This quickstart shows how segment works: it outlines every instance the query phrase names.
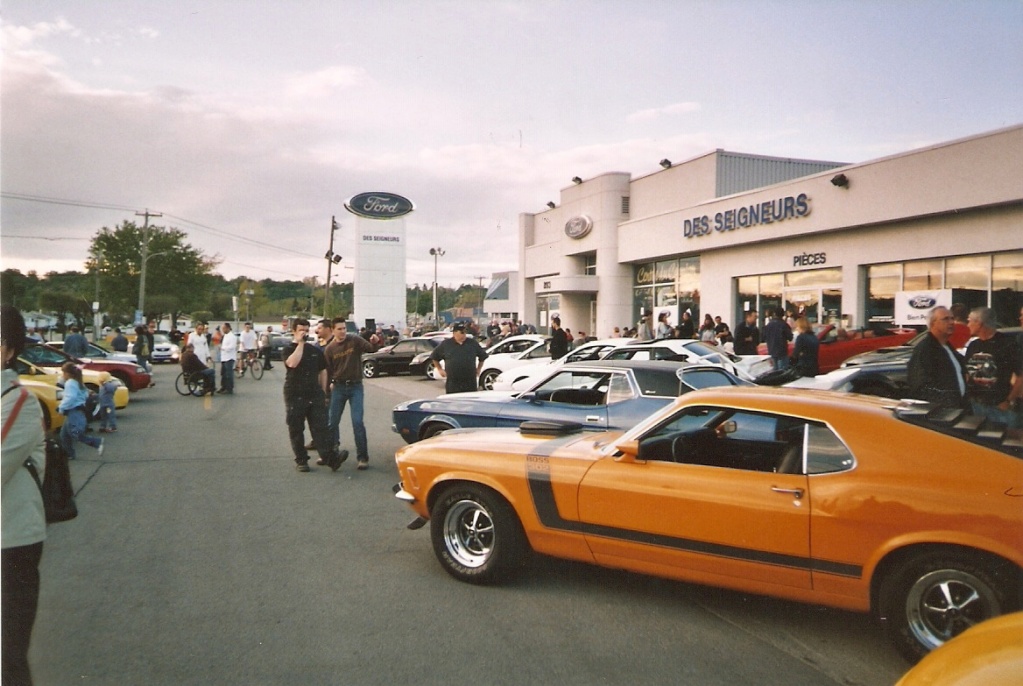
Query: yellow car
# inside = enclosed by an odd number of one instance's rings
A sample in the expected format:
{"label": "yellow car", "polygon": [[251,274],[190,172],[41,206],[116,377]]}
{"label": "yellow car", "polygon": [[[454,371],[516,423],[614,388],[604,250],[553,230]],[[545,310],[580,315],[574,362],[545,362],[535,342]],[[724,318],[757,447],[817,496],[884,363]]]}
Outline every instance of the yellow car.
{"label": "yellow car", "polygon": [[401,480],[394,493],[419,515],[409,528],[430,524],[433,551],[446,572],[465,582],[488,583],[516,570],[531,550],[552,556],[707,585],[875,614],[902,655],[914,661],[976,623],[1018,608],[1023,584],[1023,445],[1018,434],[961,412],[860,395],[798,389],[736,386],[688,393],[627,431],[587,432],[577,423],[527,422],[516,428],[450,430],[400,449],[395,458]]}
{"label": "yellow car", "polygon": [[900,679],[896,686],[1016,686],[1023,681],[1023,611],[988,620],[969,629],[931,653]]}
{"label": "yellow car", "polygon": [[26,376],[20,376],[19,380],[22,386],[31,392],[37,399],[41,407],[46,431],[57,430],[63,425],[65,417],[59,413],[57,409],[63,396],[63,390],[55,385]]}
{"label": "yellow car", "polygon": [[[113,377],[107,372],[99,372],[91,370],[82,369],[84,387],[92,391],[97,391],[102,384],[112,379],[118,386],[114,397],[116,410],[121,410],[127,407],[130,395],[127,387],[119,380]],[[19,357],[14,362],[14,367],[22,381],[32,380],[56,386],[61,379],[61,373],[55,368],[39,367]]]}

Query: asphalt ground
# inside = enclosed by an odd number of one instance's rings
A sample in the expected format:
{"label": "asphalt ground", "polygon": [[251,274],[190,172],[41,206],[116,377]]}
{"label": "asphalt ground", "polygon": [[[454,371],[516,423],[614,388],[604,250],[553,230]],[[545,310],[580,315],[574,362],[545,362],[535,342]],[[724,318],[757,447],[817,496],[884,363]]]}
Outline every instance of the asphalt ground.
{"label": "asphalt ground", "polygon": [[71,467],[80,514],[74,521],[49,526],[42,564],[42,592],[30,657],[37,685],[214,684],[248,686],[266,684],[700,684],[891,685],[907,668],[869,617],[537,557],[519,580],[497,587],[477,587],[452,580],[434,559],[427,529],[407,531],[412,515],[390,492],[397,479],[392,453],[403,443],[390,429],[390,408],[403,399],[438,395],[440,383],[405,377],[383,377],[365,383],[371,469],[356,472],[348,416],[342,419],[342,442],[353,454],[337,474],[322,466],[305,475],[295,471],[286,431],[281,391],[282,365],[259,380],[237,379],[235,396],[202,399],[178,396],[172,387],[177,367],[156,367],[157,387],[134,394],[102,456],[82,444]]}

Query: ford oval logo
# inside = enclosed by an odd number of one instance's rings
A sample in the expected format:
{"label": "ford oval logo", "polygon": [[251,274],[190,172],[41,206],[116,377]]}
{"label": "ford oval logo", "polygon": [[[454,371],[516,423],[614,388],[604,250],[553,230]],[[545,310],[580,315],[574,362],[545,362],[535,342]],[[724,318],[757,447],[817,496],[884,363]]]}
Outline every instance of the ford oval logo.
{"label": "ford oval logo", "polygon": [[592,229],[593,223],[591,218],[586,215],[574,216],[565,223],[565,234],[569,237],[575,239],[581,238],[588,234]]}
{"label": "ford oval logo", "polygon": [[349,212],[365,218],[382,220],[398,218],[412,212],[415,208],[411,201],[397,194],[381,192],[368,192],[355,195],[345,203],[345,207]]}
{"label": "ford oval logo", "polygon": [[930,296],[922,295],[918,295],[909,300],[909,306],[915,309],[921,310],[930,309],[937,303],[936,299]]}

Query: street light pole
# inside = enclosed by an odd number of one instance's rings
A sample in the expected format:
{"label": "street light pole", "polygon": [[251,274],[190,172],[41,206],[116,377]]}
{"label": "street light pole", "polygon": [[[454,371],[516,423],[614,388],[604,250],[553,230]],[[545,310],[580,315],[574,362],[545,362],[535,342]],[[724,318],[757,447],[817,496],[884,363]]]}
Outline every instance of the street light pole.
{"label": "street light pole", "polygon": [[93,342],[98,344],[99,338],[99,331],[102,320],[99,307],[100,295],[100,262],[103,256],[102,250],[97,250],[94,255],[95,265],[95,291],[95,299],[93,305],[93,314],[94,318],[93,327]]}
{"label": "street light pole", "polygon": [[333,265],[340,262],[341,256],[335,255],[333,250],[334,244],[334,234],[340,227],[332,215],[329,248],[325,256],[328,262],[325,292],[324,297],[324,318],[329,319],[329,306],[331,282],[331,274]]}
{"label": "street light pole", "polygon": [[435,317],[435,322],[438,330],[440,330],[440,318],[438,306],[438,287],[437,280],[438,258],[446,254],[442,248],[438,247],[439,248],[430,248],[430,253],[434,258],[435,264],[433,290],[433,306]]}
{"label": "street light pole", "polygon": [[135,212],[136,216],[144,216],[143,238],[142,242],[140,282],[138,304],[138,312],[136,316],[137,323],[144,323],[145,319],[144,308],[145,298],[146,266],[149,258],[148,251],[149,228],[148,223],[150,217],[163,217],[162,213],[150,213],[147,208],[143,213]]}
{"label": "street light pole", "polygon": [[[484,293],[482,285],[483,280],[487,277],[478,275],[473,278],[479,280],[480,284],[480,308],[479,306],[480,313],[485,319],[484,304]],[[479,325],[479,321],[477,321],[477,325]]]}

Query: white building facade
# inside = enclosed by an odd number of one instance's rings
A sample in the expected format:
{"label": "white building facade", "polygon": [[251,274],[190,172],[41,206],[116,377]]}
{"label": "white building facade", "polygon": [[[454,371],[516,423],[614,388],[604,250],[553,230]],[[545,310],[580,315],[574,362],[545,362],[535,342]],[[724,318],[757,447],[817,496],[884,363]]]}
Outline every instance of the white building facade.
{"label": "white building facade", "polygon": [[969,306],[992,306],[1002,324],[1015,325],[1023,299],[1023,125],[853,165],[737,154],[719,150],[675,165],[662,161],[663,170],[634,180],[626,172],[609,172],[562,189],[559,203],[543,213],[520,215],[518,300],[522,317],[546,331],[551,315],[560,314],[563,326],[605,337],[616,327],[634,326],[641,314],[670,312],[672,324],[688,309],[698,325],[704,314],[719,316],[733,327],[746,309],[764,310],[780,306],[804,314],[813,322],[839,322],[847,328],[898,323],[896,302],[912,293],[936,292]]}

